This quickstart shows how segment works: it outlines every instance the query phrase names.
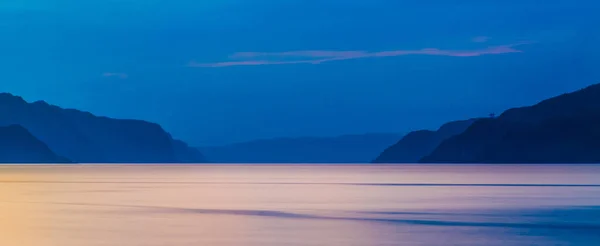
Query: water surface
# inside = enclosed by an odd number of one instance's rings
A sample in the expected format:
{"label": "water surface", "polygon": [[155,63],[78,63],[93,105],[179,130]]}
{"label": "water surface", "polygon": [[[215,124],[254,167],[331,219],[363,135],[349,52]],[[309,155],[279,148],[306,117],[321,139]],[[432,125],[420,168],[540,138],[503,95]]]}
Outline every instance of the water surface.
{"label": "water surface", "polygon": [[0,245],[63,246],[134,246],[243,245],[248,246],[293,245],[371,246],[384,245],[600,245],[600,166],[590,165],[128,165],[16,166],[0,166]]}

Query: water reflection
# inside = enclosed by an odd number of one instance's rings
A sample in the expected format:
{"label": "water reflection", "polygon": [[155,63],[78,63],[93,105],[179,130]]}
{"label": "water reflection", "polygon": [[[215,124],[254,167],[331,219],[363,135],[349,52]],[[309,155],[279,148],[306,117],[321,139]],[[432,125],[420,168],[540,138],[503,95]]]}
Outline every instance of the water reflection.
{"label": "water reflection", "polygon": [[82,166],[0,166],[0,183],[2,195],[0,199],[0,229],[10,228],[12,237],[4,236],[0,245],[27,245],[54,245],[61,246],[132,245],[360,245],[600,245],[600,166],[588,165],[525,165],[487,166],[483,165],[421,166],[364,166],[358,165],[336,166],[319,165],[211,166],[131,166],[88,165]]}

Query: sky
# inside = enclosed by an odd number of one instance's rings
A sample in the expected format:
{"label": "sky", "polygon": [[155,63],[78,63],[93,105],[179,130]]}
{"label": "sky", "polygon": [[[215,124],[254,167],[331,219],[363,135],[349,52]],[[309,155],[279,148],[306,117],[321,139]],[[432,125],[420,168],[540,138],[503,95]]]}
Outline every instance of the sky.
{"label": "sky", "polygon": [[0,5],[0,91],[21,95],[28,101],[42,100],[67,108],[75,108],[110,117],[142,119],[159,123],[174,136],[196,146],[217,145],[263,138],[338,135],[383,132],[403,133],[411,130],[436,128],[444,122],[499,113],[511,107],[527,105],[549,97],[600,82],[600,15],[600,3],[593,0],[501,0],[405,0],[121,0],[1,0]]}

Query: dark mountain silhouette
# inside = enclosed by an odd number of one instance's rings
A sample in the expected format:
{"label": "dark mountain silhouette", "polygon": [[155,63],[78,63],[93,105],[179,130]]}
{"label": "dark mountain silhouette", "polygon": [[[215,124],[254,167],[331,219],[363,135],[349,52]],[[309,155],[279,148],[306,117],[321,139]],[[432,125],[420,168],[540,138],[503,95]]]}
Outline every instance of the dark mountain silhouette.
{"label": "dark mountain silhouette", "polygon": [[92,163],[162,163],[199,162],[203,161],[200,154],[182,142],[175,140],[157,124],[138,120],[121,120],[96,116],[90,113],[72,109],[65,109],[40,101],[33,103],[28,103],[21,98],[7,93],[0,93],[0,126],[16,124],[21,125],[27,129],[36,137],[49,146],[54,152],[75,162]]}
{"label": "dark mountain silhouette", "polygon": [[48,146],[33,136],[28,130],[21,126],[17,125],[9,125],[11,126],[0,127],[0,163],[67,163],[70,161],[65,158],[57,156]]}
{"label": "dark mountain silhouette", "polygon": [[172,142],[174,150],[175,156],[177,157],[178,161],[178,162],[185,163],[193,163],[206,162],[206,160],[204,156],[200,151],[199,149],[192,147],[191,147],[186,143],[182,141],[178,140],[173,140]]}
{"label": "dark mountain silhouette", "polygon": [[327,138],[308,137],[304,138],[285,138],[260,140],[217,147],[210,147],[200,148],[201,152],[205,154],[207,159],[212,162],[221,163],[366,163],[370,162],[373,156],[378,154],[380,150],[399,140],[400,135],[394,134],[366,134],[362,135],[350,135],[337,137]]}
{"label": "dark mountain silhouette", "polygon": [[415,131],[408,134],[395,144],[388,148],[373,161],[375,163],[415,163],[425,156],[431,153],[442,141],[465,131],[476,119],[471,119],[469,120],[449,122],[445,124],[436,131],[425,130]]}
{"label": "dark mountain silhouette", "polygon": [[600,163],[600,83],[575,92],[566,94],[543,101],[533,106],[511,109],[494,119],[483,119],[476,122],[464,132],[445,141],[430,155],[420,161],[427,163]]}

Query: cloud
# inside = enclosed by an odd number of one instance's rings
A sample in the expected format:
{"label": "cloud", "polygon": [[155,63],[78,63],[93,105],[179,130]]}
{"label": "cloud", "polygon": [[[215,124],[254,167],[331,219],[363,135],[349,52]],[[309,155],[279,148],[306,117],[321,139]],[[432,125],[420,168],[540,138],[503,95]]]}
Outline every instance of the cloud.
{"label": "cloud", "polygon": [[271,53],[265,52],[241,52],[233,54],[229,56],[230,61],[210,63],[200,63],[193,61],[188,64],[189,67],[205,67],[214,68],[221,67],[244,66],[276,65],[295,64],[318,64],[335,61],[374,58],[392,57],[412,55],[446,56],[453,57],[473,57],[487,55],[493,55],[515,53],[519,53],[523,51],[516,49],[516,46],[532,43],[530,42],[522,42],[516,44],[492,46],[483,49],[467,50],[444,50],[431,48],[416,50],[397,50],[373,52],[363,51],[333,51],[321,50],[299,51],[292,51]]}
{"label": "cloud", "polygon": [[490,40],[491,38],[492,37],[484,36],[477,36],[472,39],[472,42],[479,43],[484,43]]}
{"label": "cloud", "polygon": [[124,73],[116,73],[110,72],[106,72],[101,75],[104,77],[113,77],[121,79],[127,79],[129,77],[128,74]]}

